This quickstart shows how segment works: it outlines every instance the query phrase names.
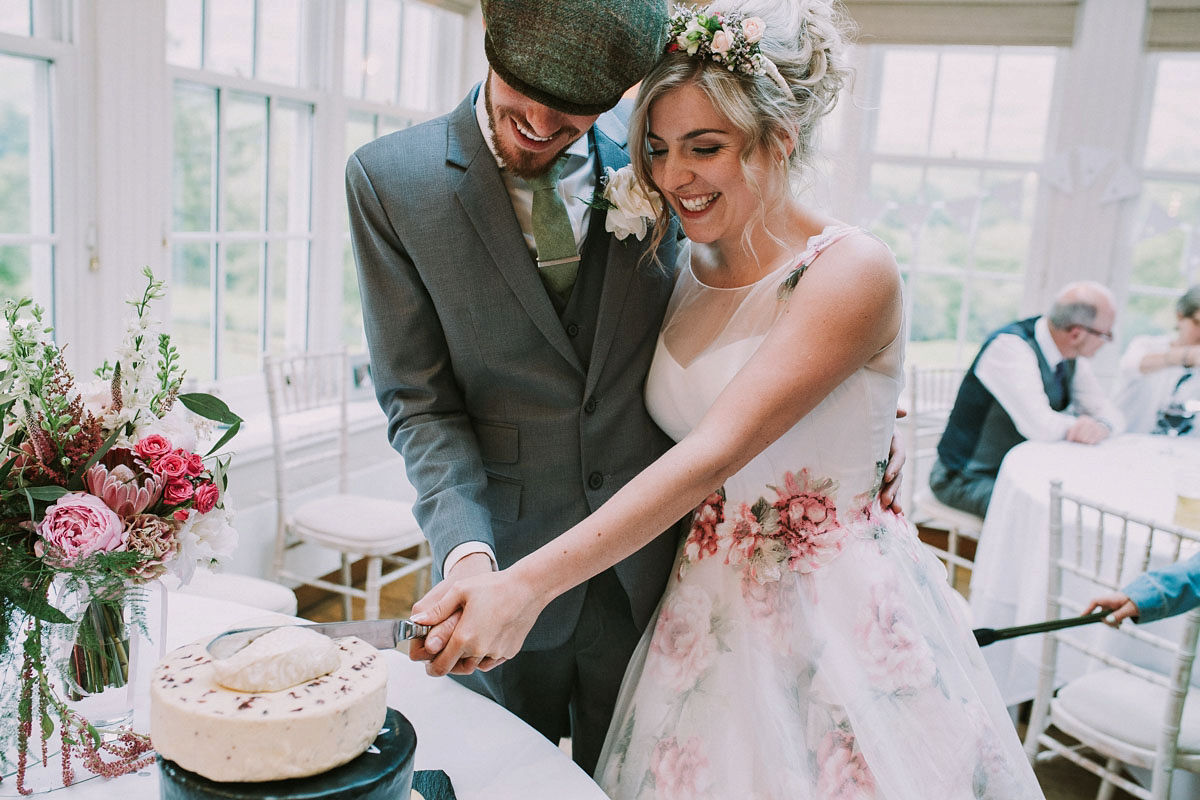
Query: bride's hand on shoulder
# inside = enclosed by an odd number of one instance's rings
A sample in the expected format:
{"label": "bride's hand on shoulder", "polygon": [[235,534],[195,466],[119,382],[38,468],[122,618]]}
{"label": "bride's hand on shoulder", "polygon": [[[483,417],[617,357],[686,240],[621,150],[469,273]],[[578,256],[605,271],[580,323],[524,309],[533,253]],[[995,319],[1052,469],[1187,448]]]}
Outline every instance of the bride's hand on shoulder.
{"label": "bride's hand on shoulder", "polygon": [[[426,647],[432,658],[425,670],[431,675],[468,674],[477,668],[485,671],[516,655],[545,604],[539,600],[537,591],[512,569],[441,583],[414,605],[411,619],[419,624],[439,626],[441,636],[450,627],[446,641],[428,641]],[[454,617],[458,618],[452,626],[440,626]]]}

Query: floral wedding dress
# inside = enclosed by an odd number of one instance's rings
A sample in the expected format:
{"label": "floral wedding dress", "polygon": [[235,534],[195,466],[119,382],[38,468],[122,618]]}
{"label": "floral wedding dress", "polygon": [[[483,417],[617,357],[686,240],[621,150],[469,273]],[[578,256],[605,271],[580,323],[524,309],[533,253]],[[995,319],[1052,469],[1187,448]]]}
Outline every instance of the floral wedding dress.
{"label": "floral wedding dress", "polygon": [[[728,481],[697,510],[654,623],[643,639],[628,670],[596,776],[603,789],[617,800],[710,798],[790,800],[1026,800],[1042,796],[944,569],[919,543],[912,527],[877,502],[902,376],[902,333],[788,432]],[[677,440],[687,433],[748,360],[787,302],[803,302],[803,272],[822,250],[857,229],[837,226],[812,239],[804,253],[751,286],[728,290],[708,287],[684,269],[671,301],[646,389],[647,403],[659,425]]]}

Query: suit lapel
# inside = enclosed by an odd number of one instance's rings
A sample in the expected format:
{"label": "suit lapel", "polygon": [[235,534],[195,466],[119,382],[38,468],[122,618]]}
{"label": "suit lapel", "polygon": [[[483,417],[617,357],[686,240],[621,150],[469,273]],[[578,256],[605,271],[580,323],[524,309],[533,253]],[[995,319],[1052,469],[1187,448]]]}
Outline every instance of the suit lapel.
{"label": "suit lapel", "polygon": [[463,169],[462,177],[455,189],[457,197],[492,262],[510,286],[523,308],[550,343],[570,363],[582,372],[583,366],[575,353],[533,264],[511,204],[506,185],[479,129],[474,112],[472,94],[450,115],[447,138],[447,162]]}
{"label": "suit lapel", "polygon": [[[621,313],[633,274],[643,249],[636,241],[620,241],[614,238],[609,243],[605,275],[597,317],[596,330],[589,367],[586,394],[594,389],[602,370],[604,361],[610,349],[621,321]],[[606,167],[619,169],[629,163],[629,156],[617,143],[607,136],[597,127],[594,132],[601,174]],[[606,236],[612,235],[603,230],[603,223],[597,223],[599,230]],[[593,213],[607,213],[593,209]]]}

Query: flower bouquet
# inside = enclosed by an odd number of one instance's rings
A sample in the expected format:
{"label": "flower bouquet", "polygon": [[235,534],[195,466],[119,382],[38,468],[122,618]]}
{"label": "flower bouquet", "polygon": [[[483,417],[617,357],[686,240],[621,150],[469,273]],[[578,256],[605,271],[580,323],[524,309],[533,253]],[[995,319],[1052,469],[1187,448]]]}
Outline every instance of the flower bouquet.
{"label": "flower bouquet", "polygon": [[[96,369],[97,380],[78,385],[39,310],[27,300],[9,300],[2,307],[8,340],[0,328],[0,676],[0,705],[0,767],[6,775],[15,767],[17,791],[31,793],[25,781],[31,741],[41,746],[34,759],[47,768],[48,743],[57,730],[61,744],[62,784],[72,783],[74,757],[79,756],[89,772],[111,776],[139,769],[151,760],[149,739],[121,726],[131,707],[113,716],[87,703],[115,689],[129,697],[131,628],[144,627],[143,586],[170,570],[186,583],[198,565],[218,565],[230,556],[237,540],[224,497],[229,459],[217,455],[239,428],[241,419],[210,394],[180,394],[184,372],[168,335],[157,333],[148,312],[151,302],[162,295],[163,285],[146,269],[147,288],[133,301],[129,328],[116,362]],[[204,457],[196,448],[215,431],[215,422],[230,426]]]}

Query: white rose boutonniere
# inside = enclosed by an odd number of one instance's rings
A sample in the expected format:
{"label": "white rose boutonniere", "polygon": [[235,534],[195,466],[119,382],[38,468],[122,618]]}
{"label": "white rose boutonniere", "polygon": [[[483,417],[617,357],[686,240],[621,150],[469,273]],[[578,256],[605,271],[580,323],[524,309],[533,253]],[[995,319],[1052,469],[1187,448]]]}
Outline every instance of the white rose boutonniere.
{"label": "white rose boutonniere", "polygon": [[597,194],[589,205],[607,211],[605,226],[607,231],[615,235],[617,239],[624,240],[631,234],[641,241],[662,209],[662,201],[659,194],[642,186],[636,177],[631,166],[627,165],[619,170],[606,168],[603,192]]}

